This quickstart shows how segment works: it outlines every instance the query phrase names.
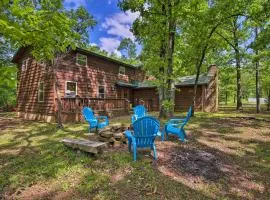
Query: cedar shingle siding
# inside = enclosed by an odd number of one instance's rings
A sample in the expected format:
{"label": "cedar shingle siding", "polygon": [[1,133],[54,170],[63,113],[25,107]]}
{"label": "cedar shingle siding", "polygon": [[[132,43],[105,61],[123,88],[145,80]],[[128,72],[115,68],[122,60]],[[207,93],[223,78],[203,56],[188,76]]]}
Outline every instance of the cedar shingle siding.
{"label": "cedar shingle siding", "polygon": [[[69,53],[60,61],[60,65],[55,70],[55,77],[57,81],[55,81],[52,68],[51,66],[42,64],[35,61],[30,54],[28,48],[21,48],[14,57],[13,61],[17,63],[19,68],[18,76],[17,105],[18,115],[26,119],[51,121],[55,120],[57,107],[56,102],[56,93],[55,86],[57,83],[59,89],[58,93],[63,102],[63,117],[65,121],[82,120],[80,110],[82,106],[88,104],[91,100],[91,105],[95,111],[102,112],[109,115],[119,115],[126,114],[129,108],[129,104],[136,105],[142,100],[149,111],[158,110],[159,106],[158,93],[156,88],[152,86],[148,87],[147,84],[141,84],[145,79],[145,73],[139,68],[81,49],[78,49]],[[207,79],[207,81],[199,85],[198,88],[196,103],[196,110],[211,112],[217,111],[217,98],[218,94],[217,87],[217,70],[216,66],[210,66],[208,74],[204,75],[203,80]],[[193,90],[193,86],[182,81],[181,84],[176,84],[177,88],[175,99],[175,111],[186,111],[192,102]],[[77,82],[77,94],[76,98],[67,98],[69,95],[65,93],[66,81]],[[76,54],[78,53],[87,56],[87,65],[83,66],[76,64]],[[38,102],[38,87],[40,82],[44,82],[44,102]],[[98,86],[104,86],[105,92],[105,99],[97,97],[103,97],[103,95],[99,95]],[[28,57],[27,65],[22,72],[22,63]],[[125,74],[119,74],[119,67],[125,67]],[[187,79],[192,82],[190,77]]]}

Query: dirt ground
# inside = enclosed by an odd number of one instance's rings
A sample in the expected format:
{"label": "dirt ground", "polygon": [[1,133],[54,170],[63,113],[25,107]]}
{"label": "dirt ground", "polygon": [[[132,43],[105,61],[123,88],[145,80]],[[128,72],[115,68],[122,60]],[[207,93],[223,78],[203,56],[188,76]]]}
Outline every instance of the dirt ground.
{"label": "dirt ground", "polygon": [[[46,135],[46,131],[42,134],[31,136],[27,136],[35,127],[40,126],[44,129],[47,125],[43,123],[38,123],[23,121],[12,116],[0,116],[0,157],[0,170],[4,173],[0,175],[0,180],[9,179],[1,185],[0,198],[9,199],[127,199],[127,191],[136,199],[178,199],[177,197],[184,199],[270,199],[270,183],[269,179],[270,169],[270,124],[268,115],[259,116],[211,115],[203,114],[192,119],[187,128],[188,142],[183,144],[174,136],[170,136],[168,140],[162,143],[159,138],[156,143],[158,155],[158,161],[153,160],[149,150],[139,151],[138,161],[134,163],[131,156],[127,151],[127,146],[123,146],[113,149],[107,149],[102,157],[93,159],[87,155],[77,153],[62,146],[55,150],[59,160],[42,160],[36,154],[43,154],[43,149],[36,145],[35,142],[39,143],[44,140],[50,140],[52,135],[58,134],[57,141],[65,136],[70,135],[68,126],[65,133],[53,133]],[[67,171],[61,172],[65,175],[51,174],[55,170],[47,171],[47,167],[61,167]],[[38,169],[42,164],[47,177],[40,175]],[[38,161],[31,164],[25,164],[31,156]],[[16,169],[21,162],[24,166],[21,170]],[[28,184],[24,183],[26,177],[32,180]],[[53,128],[48,128],[50,132],[57,131]],[[85,160],[77,169],[77,164]],[[77,124],[78,131],[82,126]],[[80,137],[82,130],[76,136]],[[11,172],[19,176],[12,176]],[[72,167],[66,170],[67,165]],[[19,144],[26,141],[25,145]],[[50,154],[46,154],[46,159]],[[88,177],[85,181],[84,176]],[[66,160],[63,162],[64,156]]]}

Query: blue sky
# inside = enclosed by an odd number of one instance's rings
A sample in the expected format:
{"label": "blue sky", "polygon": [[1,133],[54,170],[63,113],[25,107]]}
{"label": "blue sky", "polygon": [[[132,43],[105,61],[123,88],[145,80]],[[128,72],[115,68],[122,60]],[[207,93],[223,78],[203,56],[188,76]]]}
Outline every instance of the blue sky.
{"label": "blue sky", "polygon": [[137,13],[125,12],[121,11],[117,6],[118,0],[65,0],[64,5],[66,9],[75,9],[81,5],[85,7],[94,17],[97,22],[97,24],[94,29],[90,31],[90,43],[93,45],[97,45],[101,48],[111,53],[113,52],[120,56],[121,54],[116,50],[123,38],[130,38],[134,40],[134,36],[129,30],[133,22],[138,15]]}

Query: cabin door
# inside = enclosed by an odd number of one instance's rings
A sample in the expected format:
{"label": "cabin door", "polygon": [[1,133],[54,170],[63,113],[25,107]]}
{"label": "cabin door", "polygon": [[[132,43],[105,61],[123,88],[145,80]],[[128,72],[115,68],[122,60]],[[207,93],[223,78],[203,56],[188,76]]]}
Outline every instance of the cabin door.
{"label": "cabin door", "polygon": [[131,90],[127,88],[118,88],[117,95],[118,98],[124,98],[129,100],[130,102],[131,96]]}

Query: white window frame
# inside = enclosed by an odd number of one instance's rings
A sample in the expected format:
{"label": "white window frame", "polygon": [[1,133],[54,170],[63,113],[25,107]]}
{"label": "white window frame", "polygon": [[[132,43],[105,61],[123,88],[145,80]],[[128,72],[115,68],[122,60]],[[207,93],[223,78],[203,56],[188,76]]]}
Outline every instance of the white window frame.
{"label": "white window frame", "polygon": [[[121,75],[125,75],[125,67],[123,66],[119,66],[119,70],[118,74]],[[121,73],[122,71],[123,69],[123,73]]]}
{"label": "white window frame", "polygon": [[104,93],[101,94],[105,94],[104,95],[103,99],[104,98],[106,98],[106,89],[105,85],[101,84],[99,84],[97,89],[98,89],[97,93],[97,97],[100,98],[101,98],[103,97],[100,97],[100,94],[102,93],[99,92],[99,87],[103,87],[104,89]]}
{"label": "white window frame", "polygon": [[[87,66],[87,56],[83,54],[77,53],[76,54],[76,65],[83,66]],[[83,60],[79,58],[79,56],[83,56],[85,59],[85,65],[83,65],[79,63],[78,62],[78,61],[82,61]]]}
{"label": "white window frame", "polygon": [[28,62],[28,58],[26,58],[22,60],[21,71],[26,71],[27,69]]}
{"label": "white window frame", "polygon": [[[38,102],[42,103],[43,101],[44,103],[45,93],[45,89],[44,91],[45,85],[44,87],[44,82],[42,81],[43,82],[39,82],[38,87]],[[43,99],[41,100],[40,98],[40,94],[42,91],[43,95]],[[41,89],[40,90],[40,85],[43,84],[43,88]]]}
{"label": "white window frame", "polygon": [[66,81],[65,86],[65,97],[67,93],[67,83],[75,83],[76,84],[76,88],[75,95],[77,95],[77,82],[75,81]]}

